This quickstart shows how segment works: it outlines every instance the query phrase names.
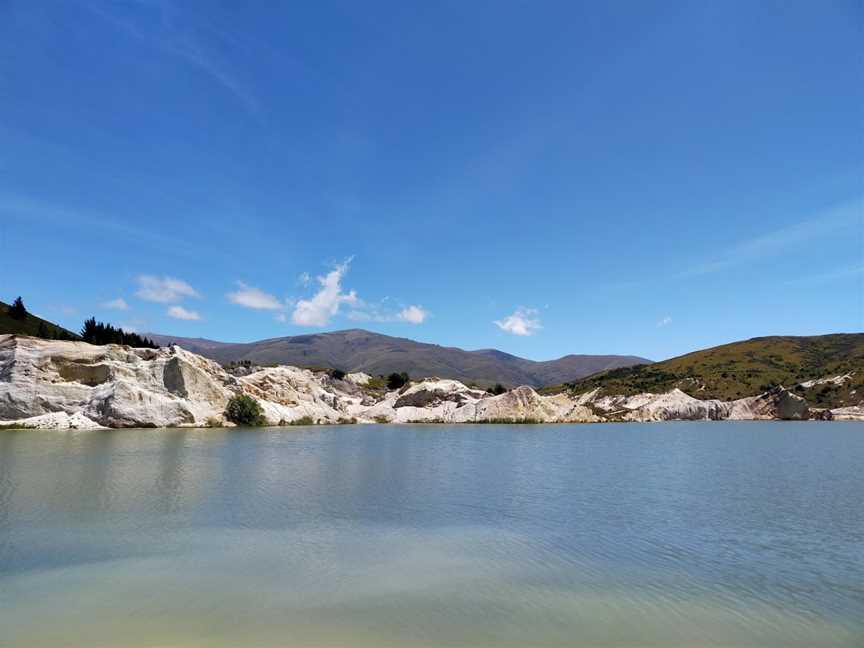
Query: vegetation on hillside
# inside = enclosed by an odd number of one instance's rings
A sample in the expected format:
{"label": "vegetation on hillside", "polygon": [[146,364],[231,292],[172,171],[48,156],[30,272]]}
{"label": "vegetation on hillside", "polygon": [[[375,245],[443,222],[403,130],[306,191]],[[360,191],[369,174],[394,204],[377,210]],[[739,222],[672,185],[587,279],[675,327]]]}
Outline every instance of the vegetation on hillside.
{"label": "vegetation on hillside", "polygon": [[80,334],[83,341],[96,345],[117,344],[121,344],[134,347],[153,348],[160,348],[153,341],[149,339],[132,332],[127,332],[110,324],[106,324],[101,322],[97,322],[92,316],[90,319],[86,320]]}
{"label": "vegetation on hillside", "polygon": [[[611,370],[544,390],[547,394],[567,390],[578,394],[600,388],[602,394],[619,394],[630,395],[645,392],[663,392],[678,388],[696,398],[730,400],[759,394],[781,384],[807,399],[815,407],[839,407],[856,404],[864,397],[864,334],[834,334],[808,337],[761,337],[699,351],[653,364]],[[840,384],[820,383],[804,387],[800,383],[847,374],[853,374]]]}
{"label": "vegetation on hillside", "polygon": [[73,340],[81,339],[77,335],[51,322],[38,317],[28,312],[22,298],[18,297],[10,304],[0,302],[0,334],[18,334],[39,337],[46,339]]}
{"label": "vegetation on hillside", "polygon": [[17,334],[49,339],[77,341],[81,340],[96,345],[113,344],[122,344],[136,347],[159,348],[156,344],[150,339],[109,324],[98,322],[93,318],[86,320],[80,334],[76,334],[58,325],[29,313],[20,295],[11,305],[0,302],[0,334]]}

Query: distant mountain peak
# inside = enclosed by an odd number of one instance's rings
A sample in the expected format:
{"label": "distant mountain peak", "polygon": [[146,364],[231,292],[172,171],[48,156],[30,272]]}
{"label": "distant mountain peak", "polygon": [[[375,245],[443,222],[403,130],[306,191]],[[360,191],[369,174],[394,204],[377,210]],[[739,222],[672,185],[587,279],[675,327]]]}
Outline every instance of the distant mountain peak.
{"label": "distant mountain peak", "polygon": [[569,355],[556,360],[532,361],[495,349],[470,351],[381,334],[363,329],[353,329],[288,336],[247,343],[228,343],[200,338],[188,338],[152,333],[145,334],[161,345],[174,342],[187,349],[223,363],[246,361],[261,365],[280,364],[337,368],[346,371],[361,371],[374,375],[405,371],[415,377],[432,376],[457,379],[467,383],[490,385],[498,382],[510,386],[525,384],[537,387],[575,380],[603,370],[630,366],[650,361],[634,356],[614,356]]}

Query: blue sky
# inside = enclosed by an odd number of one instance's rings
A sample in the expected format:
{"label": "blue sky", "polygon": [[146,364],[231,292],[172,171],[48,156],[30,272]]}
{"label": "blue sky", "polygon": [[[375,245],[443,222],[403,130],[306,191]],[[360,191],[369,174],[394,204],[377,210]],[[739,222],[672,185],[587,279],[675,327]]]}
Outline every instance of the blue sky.
{"label": "blue sky", "polygon": [[245,340],[356,327],[464,348],[494,347],[539,360],[572,353],[633,353],[657,359],[750,336],[860,331],[864,326],[864,59],[861,41],[862,2],[347,2],[281,3],[61,0],[0,0],[0,300],[22,295],[32,311],[77,330],[89,314],[130,328],[227,340]]}

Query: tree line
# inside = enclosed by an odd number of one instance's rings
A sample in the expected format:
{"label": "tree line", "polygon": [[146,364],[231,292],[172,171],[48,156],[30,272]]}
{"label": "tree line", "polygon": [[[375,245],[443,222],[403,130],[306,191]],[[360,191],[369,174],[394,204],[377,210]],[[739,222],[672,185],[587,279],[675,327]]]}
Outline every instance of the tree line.
{"label": "tree line", "polygon": [[[96,321],[94,316],[85,321],[80,333],[80,339],[93,345],[119,344],[142,348],[160,348],[153,340],[137,334],[112,325]],[[35,336],[44,339],[73,340],[79,339],[57,325],[48,325],[40,320]],[[8,316],[14,320],[25,321],[32,316],[28,312],[22,298],[18,296],[7,309]]]}
{"label": "tree line", "polygon": [[88,343],[97,345],[116,344],[126,345],[134,347],[153,348],[159,348],[159,346],[150,339],[139,335],[137,333],[124,331],[122,328],[96,321],[95,317],[86,320],[80,334],[83,340]]}

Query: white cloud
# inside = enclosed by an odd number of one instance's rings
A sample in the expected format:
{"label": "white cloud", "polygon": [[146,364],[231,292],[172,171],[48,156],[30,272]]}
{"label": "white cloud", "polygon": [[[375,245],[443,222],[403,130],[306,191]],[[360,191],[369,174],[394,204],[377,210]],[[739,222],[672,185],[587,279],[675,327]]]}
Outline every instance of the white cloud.
{"label": "white cloud", "polygon": [[534,309],[519,307],[514,313],[501,320],[493,321],[499,328],[514,335],[525,336],[533,335],[536,331],[542,328],[542,324],[539,318],[535,317],[538,311]]}
{"label": "white cloud", "polygon": [[428,318],[429,312],[419,305],[409,305],[400,311],[397,316],[398,319],[412,324],[421,324]]}
{"label": "white cloud", "polygon": [[311,277],[308,272],[304,272],[299,275],[298,279],[298,283],[302,286],[308,286],[311,281]]}
{"label": "white cloud", "polygon": [[341,282],[349,266],[350,258],[325,275],[316,278],[321,286],[320,290],[310,299],[302,299],[296,302],[292,316],[292,320],[296,325],[321,327],[327,325],[332,317],[338,313],[341,304],[355,304],[360,303],[354,290],[346,294],[342,292]]}
{"label": "white cloud", "polygon": [[105,302],[101,304],[102,308],[106,309],[117,310],[129,310],[129,305],[122,297],[118,297],[118,298]]}
{"label": "white cloud", "polygon": [[200,315],[194,311],[185,309],[181,306],[173,306],[167,310],[168,317],[169,316],[176,319],[193,321],[201,319]]}
{"label": "white cloud", "polygon": [[657,326],[658,328],[667,326],[668,325],[672,323],[672,317],[668,315],[667,315],[662,318],[662,319],[658,321]]}
{"label": "white cloud", "polygon": [[384,323],[393,322],[405,322],[413,324],[421,324],[430,316],[429,311],[419,305],[410,305],[402,308],[398,313],[386,308],[386,302],[391,298],[385,297],[379,304],[367,303],[358,299],[353,310],[348,313],[348,319],[359,322],[368,321]]}
{"label": "white cloud", "polygon": [[238,281],[237,284],[239,289],[226,295],[229,301],[235,304],[252,309],[263,310],[279,310],[283,308],[283,304],[274,296],[259,289]]}
{"label": "white cloud", "polygon": [[135,293],[140,299],[160,303],[176,303],[187,297],[200,297],[197,291],[184,281],[167,276],[159,277],[151,275],[140,275],[137,279],[139,290]]}
{"label": "white cloud", "polygon": [[287,322],[287,316],[285,313],[281,312],[275,315],[275,320],[281,323],[283,323]]}

